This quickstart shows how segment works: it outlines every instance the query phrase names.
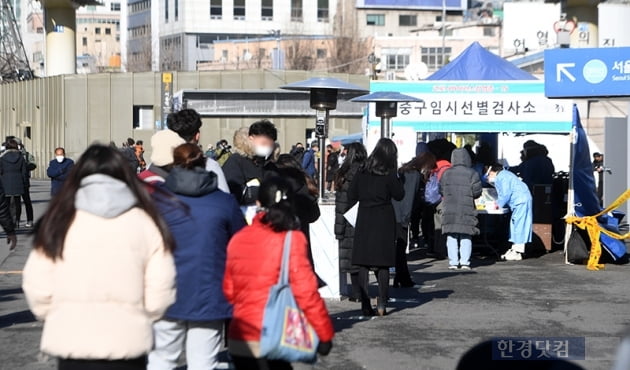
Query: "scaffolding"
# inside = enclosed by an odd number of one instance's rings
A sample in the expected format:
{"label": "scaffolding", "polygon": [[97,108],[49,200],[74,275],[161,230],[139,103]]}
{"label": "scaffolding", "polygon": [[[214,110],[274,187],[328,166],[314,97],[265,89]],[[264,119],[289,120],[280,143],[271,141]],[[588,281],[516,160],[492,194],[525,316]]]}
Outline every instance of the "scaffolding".
{"label": "scaffolding", "polygon": [[28,59],[20,33],[13,8],[9,0],[0,0],[0,83],[29,80],[33,78],[33,73],[29,64]]}

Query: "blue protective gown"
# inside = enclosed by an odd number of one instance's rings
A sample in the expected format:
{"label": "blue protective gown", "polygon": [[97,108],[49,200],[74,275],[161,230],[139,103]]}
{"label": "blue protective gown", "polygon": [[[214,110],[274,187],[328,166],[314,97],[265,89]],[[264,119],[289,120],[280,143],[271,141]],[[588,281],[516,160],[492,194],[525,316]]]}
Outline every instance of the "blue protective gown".
{"label": "blue protective gown", "polygon": [[498,173],[494,185],[498,194],[498,198],[497,202],[499,207],[509,206],[511,210],[510,237],[509,241],[515,244],[523,244],[531,242],[532,238],[533,217],[532,204],[532,196],[526,184],[510,171],[504,170]]}

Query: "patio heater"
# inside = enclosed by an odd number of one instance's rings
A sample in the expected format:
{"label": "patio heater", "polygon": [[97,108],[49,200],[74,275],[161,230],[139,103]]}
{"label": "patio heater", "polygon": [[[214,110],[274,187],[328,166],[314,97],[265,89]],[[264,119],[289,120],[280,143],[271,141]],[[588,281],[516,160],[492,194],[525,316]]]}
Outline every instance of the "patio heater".
{"label": "patio heater", "polygon": [[381,118],[381,138],[391,138],[392,134],[391,118],[398,116],[397,115],[397,102],[420,102],[423,100],[396,92],[386,91],[379,91],[366,95],[357,97],[351,100],[353,102],[369,103],[374,102],[376,106],[375,113],[376,116]]}
{"label": "patio heater", "polygon": [[328,135],[328,131],[329,111],[336,109],[338,94],[351,94],[358,95],[369,91],[361,87],[333,78],[321,77],[317,77],[306,80],[292,83],[279,87],[282,89],[298,91],[310,91],[310,107],[316,110],[316,123],[315,130],[320,150],[320,157],[318,161],[318,182],[320,201],[323,200],[325,193],[325,183],[324,179],[325,175],[324,154],[325,141]]}

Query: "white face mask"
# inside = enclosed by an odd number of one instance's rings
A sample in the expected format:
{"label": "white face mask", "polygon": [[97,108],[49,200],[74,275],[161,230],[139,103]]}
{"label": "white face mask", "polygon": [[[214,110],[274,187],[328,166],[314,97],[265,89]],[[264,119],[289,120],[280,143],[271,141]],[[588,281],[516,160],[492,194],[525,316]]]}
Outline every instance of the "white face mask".
{"label": "white face mask", "polygon": [[56,162],[62,163],[64,161],[65,157],[66,156],[57,156],[54,158],[58,161]]}
{"label": "white face mask", "polygon": [[273,147],[256,145],[254,149],[254,152],[256,156],[262,157],[266,159],[273,153]]}

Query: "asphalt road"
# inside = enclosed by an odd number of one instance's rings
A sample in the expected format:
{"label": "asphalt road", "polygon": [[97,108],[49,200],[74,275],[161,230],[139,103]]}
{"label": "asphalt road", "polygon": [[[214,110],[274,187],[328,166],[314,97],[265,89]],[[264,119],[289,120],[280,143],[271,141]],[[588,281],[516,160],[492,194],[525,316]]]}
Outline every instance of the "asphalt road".
{"label": "asphalt road", "polygon": [[[454,369],[463,353],[482,340],[497,337],[585,337],[586,359],[574,362],[586,369],[610,369],[622,334],[630,323],[628,276],[629,266],[608,265],[604,271],[587,271],[584,266],[564,265],[562,254],[558,252],[519,262],[495,262],[491,260],[473,259],[473,272],[460,273],[447,271],[447,262],[424,258],[419,252],[410,254],[410,267],[415,281],[424,284],[420,288],[392,289],[388,317],[367,319],[360,316],[359,304],[347,301],[332,301],[327,304],[337,331],[332,353],[314,365],[296,365],[296,369]],[[42,325],[34,320],[28,309],[21,290],[21,271],[31,247],[29,236],[21,233],[17,250],[8,254],[4,242],[0,243],[0,262],[0,370],[17,369],[34,370],[55,368],[55,362],[38,352]],[[32,189],[37,215],[42,213],[46,204],[48,189],[46,183],[35,183]],[[505,361],[505,369],[511,369],[510,361]],[[533,361],[531,369],[538,368]]]}

